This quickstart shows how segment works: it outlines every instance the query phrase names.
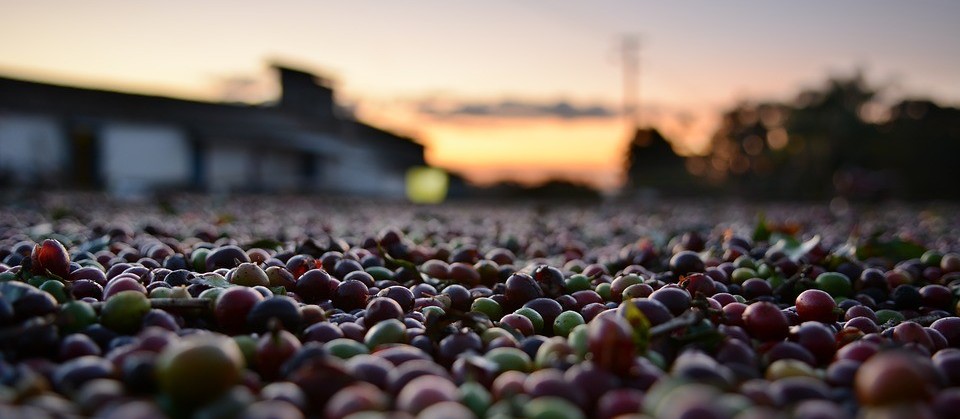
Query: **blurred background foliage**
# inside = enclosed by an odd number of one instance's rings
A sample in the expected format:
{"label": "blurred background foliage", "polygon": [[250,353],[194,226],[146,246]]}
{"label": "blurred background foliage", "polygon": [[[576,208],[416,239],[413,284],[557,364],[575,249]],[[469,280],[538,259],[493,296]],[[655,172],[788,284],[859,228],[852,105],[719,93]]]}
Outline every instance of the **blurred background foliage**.
{"label": "blurred background foliage", "polygon": [[830,78],[821,88],[801,91],[794,100],[783,102],[742,102],[723,113],[721,127],[713,134],[707,155],[678,157],[655,129],[639,129],[628,150],[626,195],[636,195],[648,191],[667,196],[721,195],[760,200],[775,199],[823,200],[837,197],[855,201],[906,200],[960,200],[960,109],[942,106],[923,98],[902,99],[890,105],[879,101],[883,90],[867,84],[859,71],[851,76]]}

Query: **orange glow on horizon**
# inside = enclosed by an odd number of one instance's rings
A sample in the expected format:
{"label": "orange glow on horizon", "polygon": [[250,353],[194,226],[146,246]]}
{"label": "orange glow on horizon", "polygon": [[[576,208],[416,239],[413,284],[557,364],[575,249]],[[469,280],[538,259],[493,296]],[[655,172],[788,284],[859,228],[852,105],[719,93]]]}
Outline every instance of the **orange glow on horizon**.
{"label": "orange glow on horizon", "polygon": [[[426,163],[463,175],[469,182],[482,186],[488,186],[499,182],[512,181],[531,186],[551,180],[567,180],[589,185],[604,191],[612,192],[621,187],[625,180],[626,149],[633,133],[630,124],[621,117],[577,118],[565,119],[556,117],[468,116],[436,117],[419,113],[408,103],[392,103],[376,106],[362,106],[357,110],[360,119],[409,135],[425,146]],[[696,122],[655,114],[649,115],[650,125],[657,128],[674,143],[675,150],[682,155],[700,154],[704,152],[710,132],[716,128],[712,109],[701,109],[696,115]]]}
{"label": "orange glow on horizon", "polygon": [[506,166],[525,165],[562,167],[568,165],[577,166],[582,165],[593,166],[612,163],[621,155],[628,133],[623,124],[616,121],[558,121],[553,119],[545,121],[537,120],[501,122],[493,121],[485,125],[473,125],[465,126],[439,123],[426,127],[424,142],[428,145],[427,160],[437,165],[462,164],[474,166],[486,166],[501,165]]}
{"label": "orange glow on horizon", "polygon": [[502,181],[516,181],[530,186],[552,179],[562,179],[584,183],[603,190],[614,190],[622,184],[624,153],[631,133],[624,121],[618,117],[564,119],[553,117],[524,118],[506,117],[459,117],[439,118],[422,115],[408,107],[396,105],[374,110],[367,109],[359,113],[360,119],[391,128],[418,127],[412,135],[425,146],[425,158],[428,164],[443,168],[464,176],[472,183],[486,185]]}
{"label": "orange glow on horizon", "polygon": [[578,181],[605,190],[613,190],[621,185],[625,149],[629,133],[623,124],[617,120],[564,121],[546,120],[495,122],[485,125],[461,126],[441,123],[428,128],[426,158],[428,163],[455,171],[460,171],[469,179],[482,185],[505,180],[515,180],[527,184],[539,183],[556,178]]}

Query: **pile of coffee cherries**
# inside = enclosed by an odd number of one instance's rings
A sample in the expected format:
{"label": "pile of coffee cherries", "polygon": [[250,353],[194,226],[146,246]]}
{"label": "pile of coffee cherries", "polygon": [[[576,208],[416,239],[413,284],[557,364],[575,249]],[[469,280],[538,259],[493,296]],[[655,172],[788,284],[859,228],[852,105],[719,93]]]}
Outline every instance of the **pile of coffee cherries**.
{"label": "pile of coffee cherries", "polygon": [[0,417],[215,418],[838,418],[877,417],[956,418],[960,412],[960,243],[956,208],[893,208],[837,214],[825,207],[615,203],[593,206],[468,203],[421,207],[400,203],[268,197],[221,198],[187,197],[160,205],[111,201],[103,197],[59,196],[0,211]]}

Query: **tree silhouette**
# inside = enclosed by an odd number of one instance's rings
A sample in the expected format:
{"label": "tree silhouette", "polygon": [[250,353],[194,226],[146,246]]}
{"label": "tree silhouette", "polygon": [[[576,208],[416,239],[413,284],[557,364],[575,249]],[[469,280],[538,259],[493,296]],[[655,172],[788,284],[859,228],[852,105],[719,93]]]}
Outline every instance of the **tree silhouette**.
{"label": "tree silhouette", "polygon": [[960,187],[955,183],[960,176],[960,109],[940,106],[928,100],[904,100],[890,108],[890,119],[877,127],[880,137],[879,146],[871,148],[871,168],[884,171],[894,178],[893,191],[899,197],[910,199],[960,199]]}
{"label": "tree silhouette", "polygon": [[741,103],[723,114],[721,125],[712,138],[710,154],[704,159],[706,170],[704,176],[722,191],[746,197],[784,199],[824,199],[836,196],[873,200],[893,197],[907,199],[960,199],[960,188],[948,186],[960,175],[956,160],[960,153],[960,109],[939,106],[928,100],[910,100],[901,102],[886,110],[889,117],[881,122],[865,119],[866,115],[881,107],[875,100],[878,91],[866,83],[860,72],[849,77],[829,79],[822,88],[802,91],[791,103]]}
{"label": "tree silhouette", "polygon": [[627,150],[626,171],[627,180],[625,190],[629,194],[639,192],[643,190],[654,191],[662,195],[677,196],[688,196],[700,192],[696,181],[685,168],[685,159],[677,154],[669,143],[656,128],[646,128],[636,130]]}

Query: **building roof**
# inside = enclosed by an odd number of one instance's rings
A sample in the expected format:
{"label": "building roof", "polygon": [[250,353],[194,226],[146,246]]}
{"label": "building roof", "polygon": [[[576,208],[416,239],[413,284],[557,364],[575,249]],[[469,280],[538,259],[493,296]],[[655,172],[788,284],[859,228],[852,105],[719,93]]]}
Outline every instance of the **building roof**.
{"label": "building roof", "polygon": [[[335,137],[356,143],[391,149],[391,152],[405,150],[405,154],[419,154],[419,161],[409,164],[422,164],[423,147],[410,139],[392,134],[359,122],[334,118],[322,118],[289,111],[277,106],[251,105],[197,101],[150,95],[59,85],[4,77],[0,77],[0,112],[10,112],[49,115],[70,122],[95,125],[102,121],[116,121],[175,125],[207,141],[227,140],[245,143],[268,143],[273,146],[307,149],[312,148],[308,138],[319,136]],[[359,135],[350,135],[344,125],[360,125]],[[318,87],[329,89],[322,79],[318,78]],[[283,68],[283,72],[297,72],[298,70]]]}

